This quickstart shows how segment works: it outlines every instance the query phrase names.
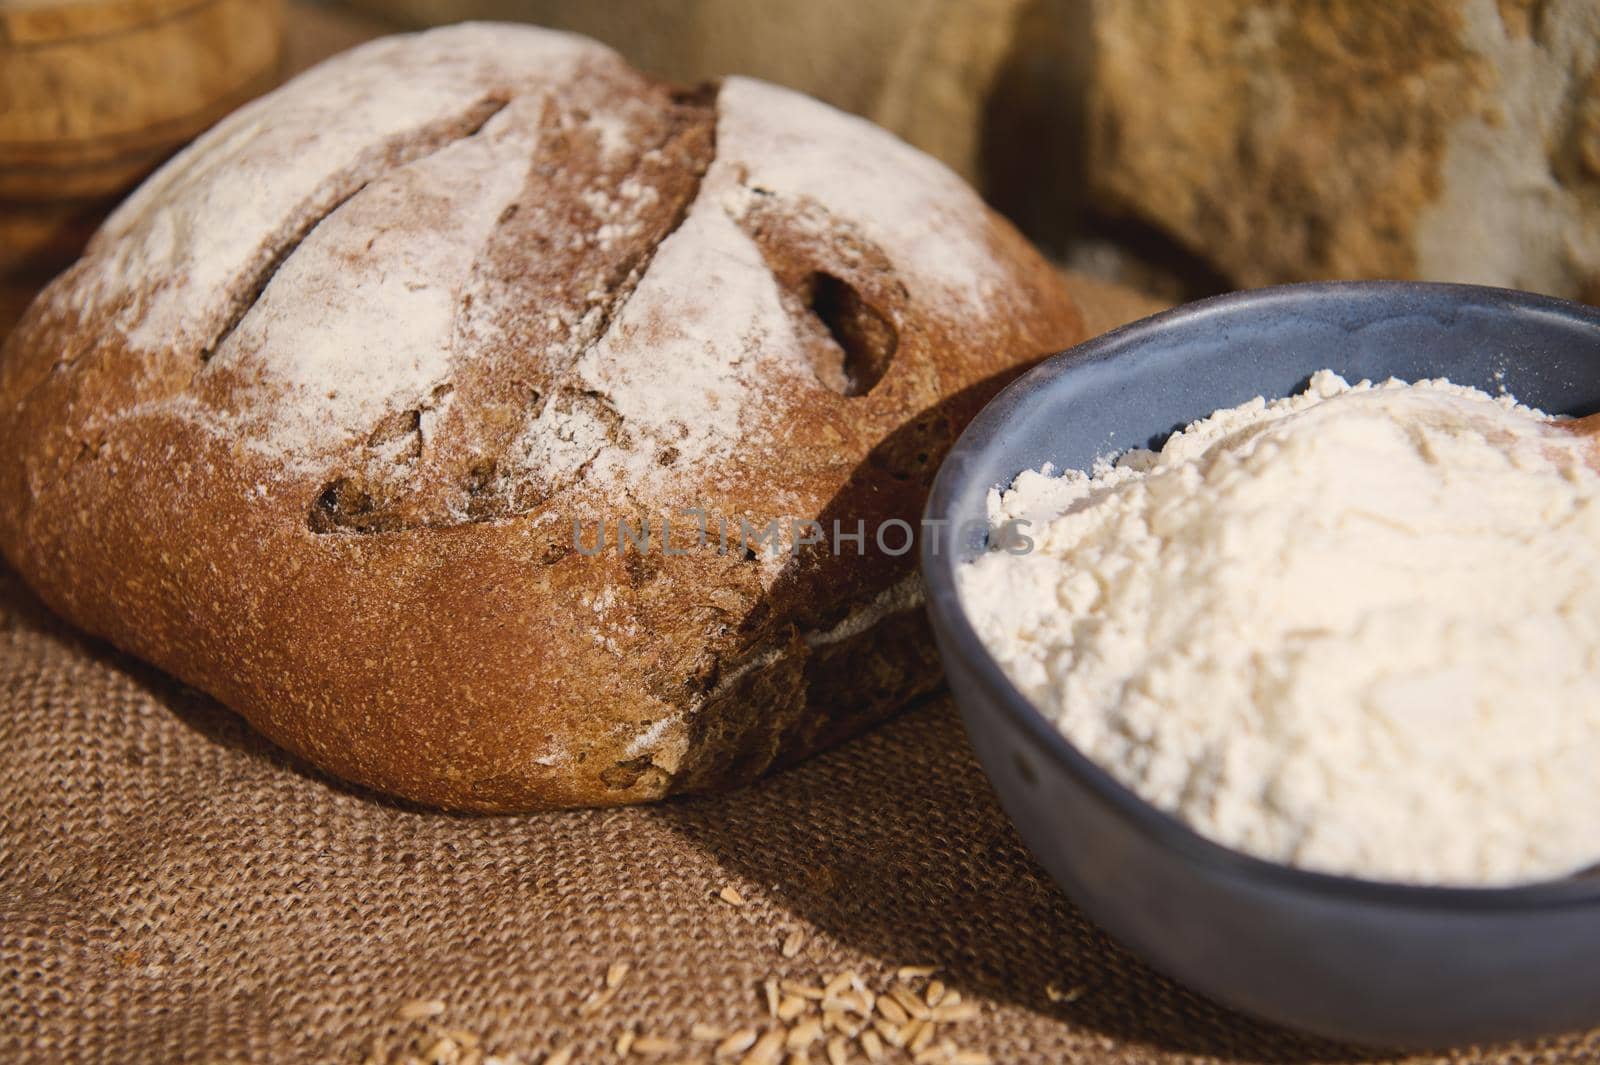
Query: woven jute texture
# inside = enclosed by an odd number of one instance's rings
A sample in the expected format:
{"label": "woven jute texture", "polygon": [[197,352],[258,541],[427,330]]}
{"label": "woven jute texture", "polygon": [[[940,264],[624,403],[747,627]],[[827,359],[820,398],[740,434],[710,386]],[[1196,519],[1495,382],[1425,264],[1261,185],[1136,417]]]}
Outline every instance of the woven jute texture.
{"label": "woven jute texture", "polygon": [[[578,1062],[612,1061],[624,1031],[685,1041],[695,1021],[727,1028],[768,1023],[761,984],[772,975],[811,983],[848,969],[882,989],[900,964],[928,964],[980,1011],[975,1019],[944,1027],[951,1040],[1003,1062],[1344,1062],[1361,1055],[1234,1016],[1152,973],[1084,921],[1032,864],[992,797],[947,701],[939,698],[866,737],[740,793],[646,808],[473,819],[407,809],[327,780],[260,740],[226,709],[148,668],[75,635],[0,570],[0,1060],[34,1062],[265,1062],[397,1060],[406,1047],[428,1048],[445,1026],[465,1030],[451,1042],[530,1061],[573,1041]],[[1414,1060],[1525,1063],[1600,1060],[1600,1031],[1537,1045]],[[605,1007],[585,1012],[583,1004],[617,962],[632,966]],[[442,1002],[438,1017],[401,1022],[395,1012],[413,999]],[[779,947],[797,930],[804,941],[791,959]],[[743,904],[719,897],[732,886]]]}

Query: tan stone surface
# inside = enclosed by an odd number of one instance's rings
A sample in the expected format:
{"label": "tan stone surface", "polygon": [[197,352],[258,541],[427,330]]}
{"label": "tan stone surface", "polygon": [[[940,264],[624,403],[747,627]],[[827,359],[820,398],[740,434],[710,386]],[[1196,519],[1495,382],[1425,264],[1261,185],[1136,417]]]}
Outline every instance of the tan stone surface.
{"label": "tan stone surface", "polygon": [[1418,277],[1527,287],[1566,296],[1593,294],[1600,261],[1600,115],[1594,74],[1600,41],[1600,6],[1589,0],[1374,3],[1228,0],[1201,6],[1182,0],[1136,0],[1095,5],[1096,76],[1090,99],[1090,186],[1102,203],[1167,230],[1241,284],[1330,277]]}

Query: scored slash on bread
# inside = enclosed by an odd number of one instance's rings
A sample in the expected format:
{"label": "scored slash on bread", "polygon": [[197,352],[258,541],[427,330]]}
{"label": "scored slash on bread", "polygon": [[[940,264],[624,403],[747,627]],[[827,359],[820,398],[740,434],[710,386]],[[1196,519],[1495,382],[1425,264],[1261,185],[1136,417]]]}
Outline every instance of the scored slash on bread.
{"label": "scored slash on bread", "polygon": [[62,615],[220,698],[277,741],[334,775],[431,805],[489,810],[632,801],[741,781],[856,730],[937,684],[937,660],[922,621],[912,555],[807,550],[797,554],[574,550],[574,523],[655,520],[689,507],[721,520],[915,521],[939,459],[980,404],[1027,362],[1082,338],[1078,312],[1048,264],[949,171],[875,127],[785,90],[741,78],[686,91],[646,79],[597,43],[529,27],[470,24],[374,42],[330,61],[228,117],[160,170],[109,219],[82,259],[32,306],[0,357],[0,448],[0,549]]}

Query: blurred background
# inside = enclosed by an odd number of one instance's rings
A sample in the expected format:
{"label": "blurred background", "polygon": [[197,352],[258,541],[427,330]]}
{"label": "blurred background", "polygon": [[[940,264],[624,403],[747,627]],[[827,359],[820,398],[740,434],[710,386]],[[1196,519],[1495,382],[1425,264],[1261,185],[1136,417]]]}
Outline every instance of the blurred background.
{"label": "blurred background", "polygon": [[105,209],[170,152],[229,109],[319,59],[379,33],[469,18],[517,19],[579,32],[609,43],[646,71],[685,82],[738,72],[785,84],[876,121],[959,171],[1099,301],[1124,300],[1131,311],[1236,287],[1321,278],[1427,278],[1507,285],[1600,303],[1600,0],[504,0],[360,0],[317,4],[276,0],[0,0],[0,332],[39,285],[73,257]]}

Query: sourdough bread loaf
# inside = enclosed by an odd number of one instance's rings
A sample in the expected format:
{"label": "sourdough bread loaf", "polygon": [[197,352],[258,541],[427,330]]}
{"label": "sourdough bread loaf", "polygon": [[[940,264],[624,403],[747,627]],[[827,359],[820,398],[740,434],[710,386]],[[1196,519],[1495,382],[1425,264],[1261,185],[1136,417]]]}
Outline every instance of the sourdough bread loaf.
{"label": "sourdough bread loaf", "polygon": [[[937,683],[937,660],[921,619],[913,553],[879,549],[873,533],[890,517],[915,522],[935,466],[968,417],[1026,361],[1080,339],[1080,316],[1048,265],[949,171],[873,126],[781,89],[739,78],[687,92],[649,80],[597,43],[527,27],[470,24],[374,42],[328,62],[231,115],[162,168],[107,221],[82,260],[39,297],[0,355],[0,548],[25,579],[65,618],[220,698],[275,740],[333,775],[430,805],[487,810],[637,801],[745,780],[862,727]],[[739,521],[758,534],[779,520],[780,538],[747,546]]]}

